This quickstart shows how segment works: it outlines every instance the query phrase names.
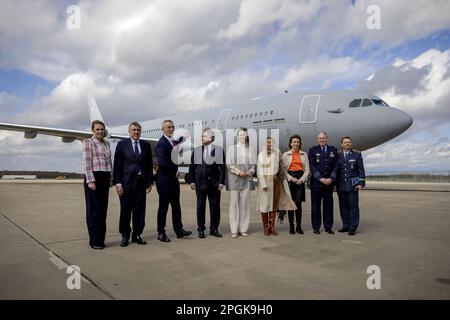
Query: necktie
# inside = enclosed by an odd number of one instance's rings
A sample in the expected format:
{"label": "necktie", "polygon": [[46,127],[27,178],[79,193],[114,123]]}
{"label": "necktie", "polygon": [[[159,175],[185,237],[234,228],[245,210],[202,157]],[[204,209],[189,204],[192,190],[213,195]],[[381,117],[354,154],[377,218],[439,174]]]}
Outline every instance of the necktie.
{"label": "necktie", "polygon": [[346,161],[347,157],[347,152],[344,152],[344,158]]}
{"label": "necktie", "polygon": [[323,145],[322,150],[325,154],[326,152],[326,147],[324,146]]}
{"label": "necktie", "polygon": [[139,160],[140,159],[140,155],[138,146],[138,142],[137,140],[133,143],[135,144],[134,149],[135,154],[137,159]]}
{"label": "necktie", "polygon": [[209,156],[209,148],[207,145],[204,149],[204,158],[205,162],[206,160]]}

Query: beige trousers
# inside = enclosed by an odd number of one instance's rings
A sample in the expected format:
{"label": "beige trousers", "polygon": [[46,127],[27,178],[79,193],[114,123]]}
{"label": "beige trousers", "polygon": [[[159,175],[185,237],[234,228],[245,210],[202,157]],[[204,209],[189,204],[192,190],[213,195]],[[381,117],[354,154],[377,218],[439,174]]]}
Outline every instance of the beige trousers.
{"label": "beige trousers", "polygon": [[250,188],[246,188],[238,191],[230,191],[230,202],[229,213],[230,227],[231,233],[246,232],[248,231],[250,219]]}

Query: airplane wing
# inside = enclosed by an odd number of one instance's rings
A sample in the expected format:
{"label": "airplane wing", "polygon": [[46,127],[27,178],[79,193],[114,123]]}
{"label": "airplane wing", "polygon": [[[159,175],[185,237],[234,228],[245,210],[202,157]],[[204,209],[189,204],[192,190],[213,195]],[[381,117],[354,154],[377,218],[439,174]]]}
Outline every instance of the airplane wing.
{"label": "airplane wing", "polygon": [[[15,124],[9,123],[0,123],[0,130],[4,130],[24,132],[25,138],[29,139],[33,139],[39,134],[61,137],[63,142],[68,143],[72,142],[75,140],[82,140],[90,137],[94,134],[90,131],[86,131],[46,127],[26,125]],[[130,137],[128,135],[108,134],[108,138],[117,139],[126,139]],[[140,139],[152,143],[158,142],[158,139],[148,138],[141,137]]]}

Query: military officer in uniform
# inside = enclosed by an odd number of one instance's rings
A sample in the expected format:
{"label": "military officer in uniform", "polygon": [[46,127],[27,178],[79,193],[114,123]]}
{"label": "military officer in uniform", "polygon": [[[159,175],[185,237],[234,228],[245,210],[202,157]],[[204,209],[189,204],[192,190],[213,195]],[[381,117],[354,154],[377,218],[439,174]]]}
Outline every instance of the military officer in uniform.
{"label": "military officer in uniform", "polygon": [[352,141],[350,137],[343,137],[341,140],[341,145],[342,151],[339,151],[337,177],[337,189],[339,201],[340,213],[343,225],[343,227],[337,231],[339,232],[348,232],[348,235],[355,235],[359,222],[359,192],[365,185],[365,172],[361,152],[352,149]]}
{"label": "military officer in uniform", "polygon": [[330,234],[335,234],[332,229],[333,223],[333,189],[336,178],[336,174],[338,162],[338,153],[335,147],[327,145],[328,137],[326,132],[321,131],[318,135],[318,144],[310,149],[308,154],[311,173],[310,183],[311,193],[311,218],[313,230],[315,234],[320,234],[320,229],[322,217],[321,211],[322,201],[323,203],[323,224],[326,232]]}

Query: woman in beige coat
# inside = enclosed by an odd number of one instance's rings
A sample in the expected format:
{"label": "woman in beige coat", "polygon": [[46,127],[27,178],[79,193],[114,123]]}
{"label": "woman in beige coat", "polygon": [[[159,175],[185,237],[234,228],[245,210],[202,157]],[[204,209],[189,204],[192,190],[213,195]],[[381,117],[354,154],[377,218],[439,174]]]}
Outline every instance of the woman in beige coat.
{"label": "woman in beige coat", "polygon": [[310,174],[309,162],[307,153],[301,150],[301,137],[298,135],[294,135],[290,137],[288,146],[289,150],[284,153],[282,157],[284,166],[287,171],[286,176],[289,183],[289,186],[292,199],[295,203],[297,208],[295,211],[296,228],[294,230],[294,211],[289,211],[288,213],[290,228],[290,234],[295,234],[296,232],[303,235],[303,231],[301,227],[302,213],[302,204],[305,200],[305,186]]}
{"label": "woman in beige coat", "polygon": [[257,176],[259,181],[258,186],[258,194],[257,209],[262,215],[262,219],[264,230],[264,235],[278,235],[275,228],[276,211],[293,210],[297,209],[291,198],[289,188],[286,178],[286,174],[280,151],[273,147],[273,138],[267,138],[265,149],[258,155],[257,172]]}

